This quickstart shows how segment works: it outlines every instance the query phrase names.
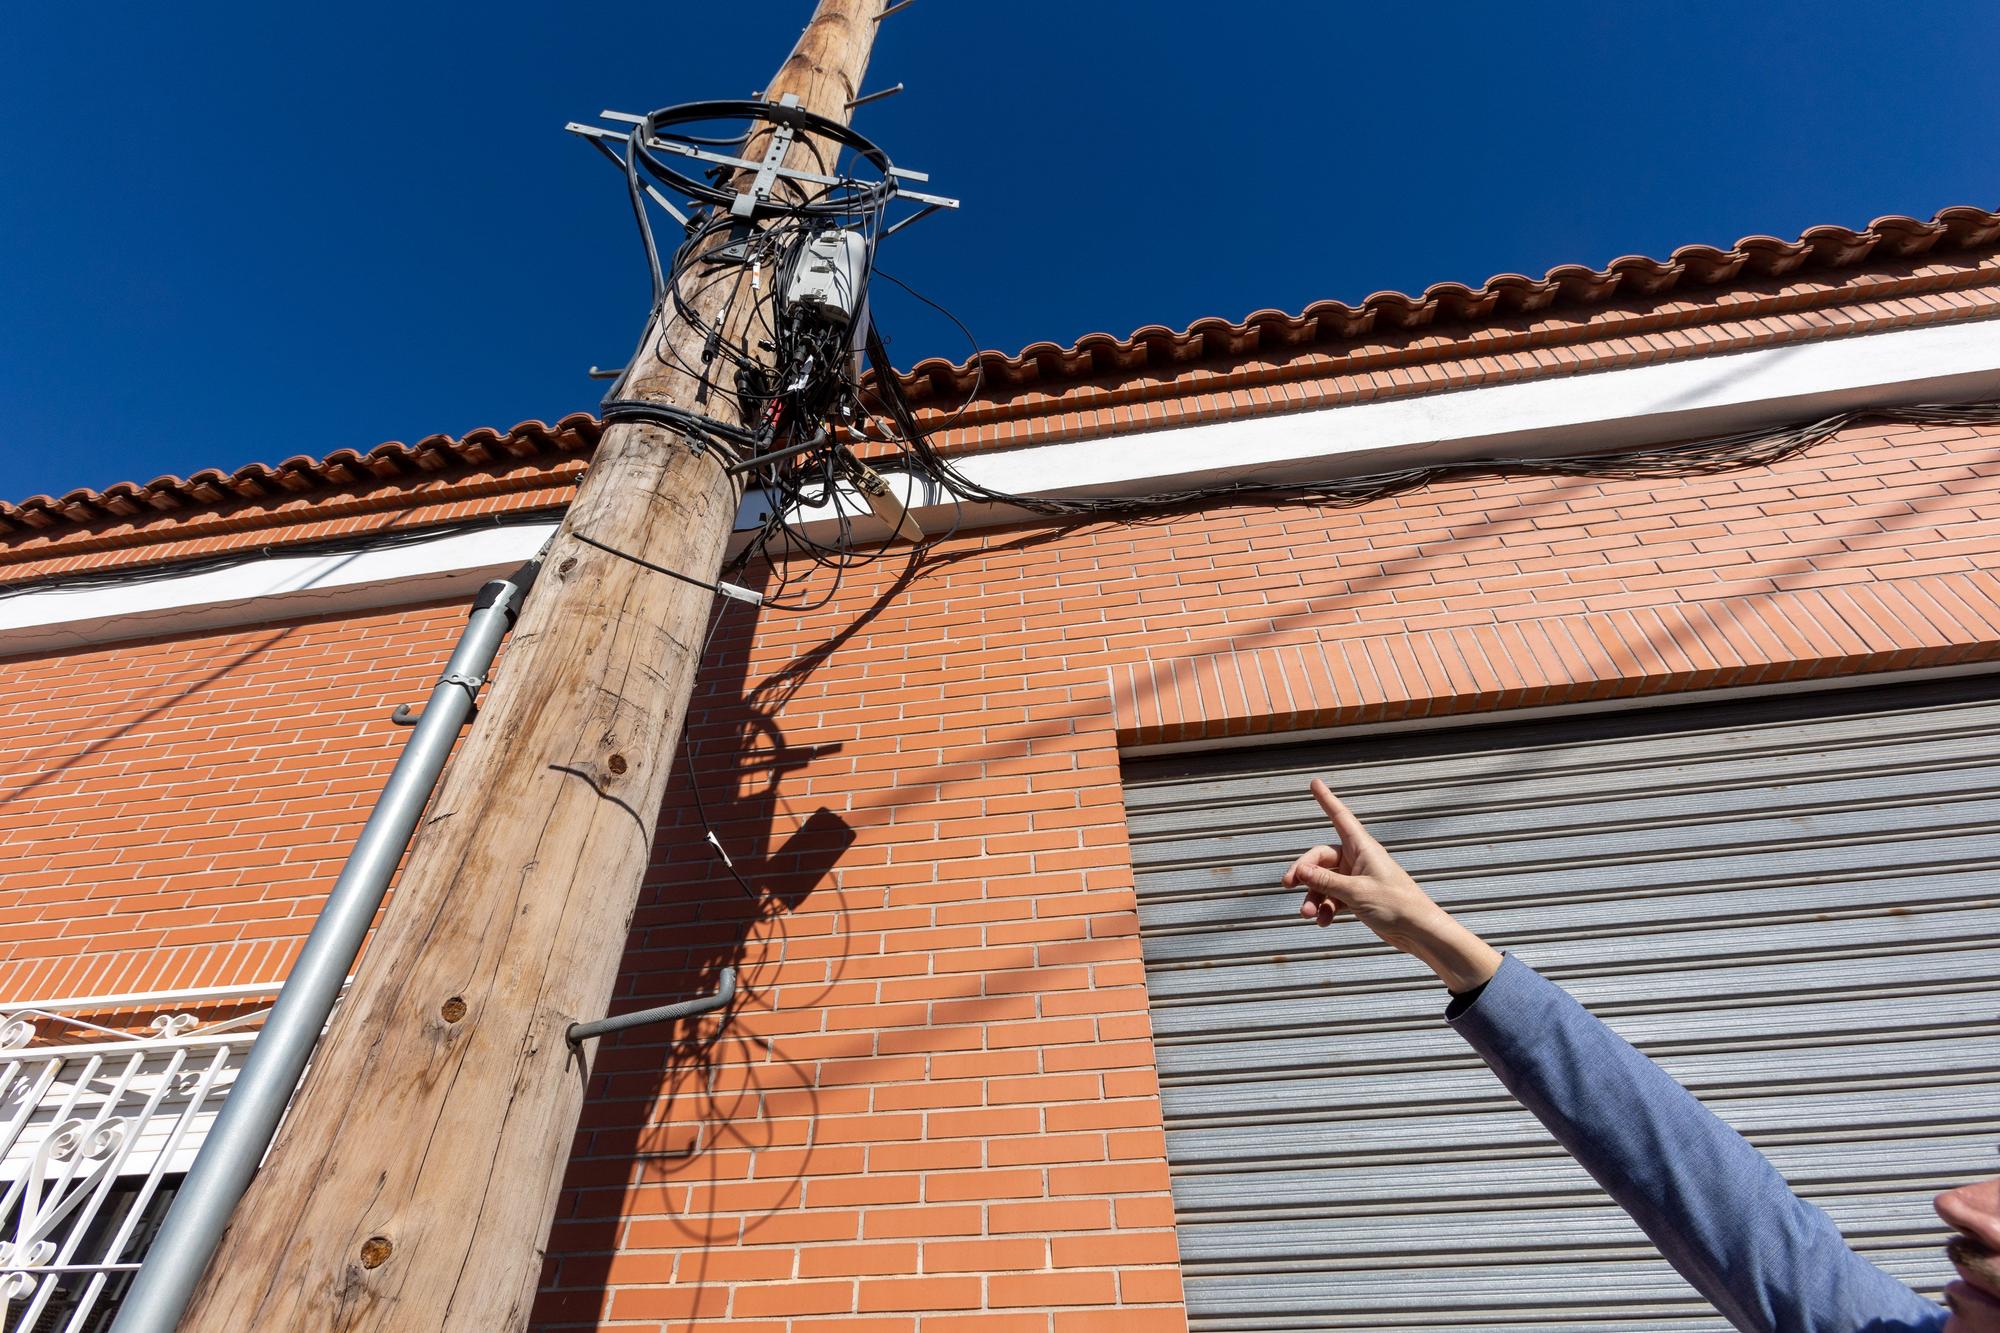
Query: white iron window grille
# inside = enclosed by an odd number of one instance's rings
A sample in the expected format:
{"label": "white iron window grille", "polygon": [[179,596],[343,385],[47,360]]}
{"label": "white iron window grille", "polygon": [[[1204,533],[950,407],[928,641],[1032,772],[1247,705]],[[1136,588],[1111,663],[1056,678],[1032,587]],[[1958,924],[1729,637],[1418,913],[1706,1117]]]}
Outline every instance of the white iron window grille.
{"label": "white iron window grille", "polygon": [[[38,1000],[0,1007],[0,1329],[7,1333],[98,1333],[107,1326],[151,1235],[229,1090],[280,983]],[[189,1009],[228,1015],[203,1020]]]}

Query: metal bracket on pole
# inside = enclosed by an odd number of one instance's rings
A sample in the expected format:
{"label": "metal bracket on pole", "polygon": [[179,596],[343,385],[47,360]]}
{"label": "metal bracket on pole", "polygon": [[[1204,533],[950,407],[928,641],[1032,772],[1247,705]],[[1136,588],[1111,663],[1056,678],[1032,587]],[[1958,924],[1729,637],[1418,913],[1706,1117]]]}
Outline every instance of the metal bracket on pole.
{"label": "metal bracket on pole", "polygon": [[[437,685],[456,685],[466,689],[469,702],[468,721],[478,717],[477,699],[478,692],[485,682],[485,676],[455,672],[448,672],[439,678]],[[421,718],[421,712],[414,713],[406,703],[397,705],[390,718],[393,725],[414,726]]]}
{"label": "metal bracket on pole", "polygon": [[[776,178],[831,187],[849,184],[838,177],[782,165],[782,155],[774,160],[768,150],[760,163],[676,140],[647,137],[644,144],[650,151],[666,153],[716,166],[758,173],[750,189],[736,195],[731,212],[749,218],[760,204],[768,201],[770,186]],[[959,200],[907,188],[906,181],[929,182],[926,172],[891,166],[887,175],[895,183],[897,196],[941,208],[957,209]],[[568,122],[564,129],[588,140],[623,170],[625,161],[610,150],[611,145],[630,143],[630,130],[621,132],[579,122]],[[778,122],[773,130],[771,149],[783,142],[787,149],[795,136],[793,126]],[[646,117],[608,110],[600,113],[604,118],[630,125],[644,125]],[[685,225],[685,215],[649,184],[648,195]],[[871,94],[867,101],[888,94]]]}
{"label": "metal bracket on pole", "polygon": [[719,990],[713,995],[605,1018],[591,1022],[571,1024],[564,1036],[572,1047],[592,1038],[641,1026],[672,1021],[720,1009],[729,1004],[735,996],[737,983],[736,968],[730,965],[721,969]]}
{"label": "metal bracket on pole", "polygon": [[[739,194],[731,207],[731,215],[748,220],[755,216],[759,205],[768,202],[772,185],[778,177],[794,140],[795,132],[790,124],[780,122],[775,125],[762,162],[756,168],[757,174],[749,186]],[[787,93],[780,100],[779,105],[788,108],[798,108],[800,100],[797,94]]]}

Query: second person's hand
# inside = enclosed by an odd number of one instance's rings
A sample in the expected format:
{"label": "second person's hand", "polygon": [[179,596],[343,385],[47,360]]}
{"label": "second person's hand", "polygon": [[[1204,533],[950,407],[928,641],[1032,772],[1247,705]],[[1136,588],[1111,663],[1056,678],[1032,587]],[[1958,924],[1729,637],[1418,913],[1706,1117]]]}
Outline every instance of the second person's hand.
{"label": "second person's hand", "polygon": [[1500,966],[1502,956],[1440,908],[1322,780],[1313,779],[1310,790],[1340,837],[1340,846],[1317,845],[1299,857],[1283,876],[1284,886],[1305,890],[1299,911],[1303,918],[1325,927],[1342,911],[1349,912],[1383,941],[1425,963],[1454,992],[1469,990],[1488,981]]}

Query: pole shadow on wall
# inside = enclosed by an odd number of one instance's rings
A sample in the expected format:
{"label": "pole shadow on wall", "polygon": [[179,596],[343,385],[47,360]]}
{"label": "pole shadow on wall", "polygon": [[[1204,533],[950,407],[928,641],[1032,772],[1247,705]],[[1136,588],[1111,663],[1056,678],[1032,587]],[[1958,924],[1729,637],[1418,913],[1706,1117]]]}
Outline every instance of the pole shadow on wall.
{"label": "pole shadow on wall", "polygon": [[[659,1308],[641,1313],[664,1324],[721,1312],[728,1289],[709,1280],[710,1251],[754,1239],[760,1221],[797,1205],[813,1150],[781,1136],[815,1119],[821,1102],[809,1071],[780,1054],[767,1040],[741,1032],[738,1016],[765,1008],[759,993],[775,966],[752,944],[824,886],[857,836],[842,815],[822,805],[800,819],[780,808],[786,778],[843,748],[839,743],[792,745],[778,720],[784,705],[826,660],[906,589],[925,561],[917,552],[886,590],[838,633],[750,688],[751,641],[761,616],[725,603],[698,677],[611,1007],[616,1014],[716,992],[725,968],[739,968],[737,995],[720,1013],[606,1036],[584,1047],[580,1069],[588,1088],[532,1325],[537,1330],[595,1326],[606,1314],[614,1260],[625,1250],[665,1250],[656,1269],[620,1261],[619,1284],[672,1283]],[[829,913],[834,929],[804,941],[831,988],[839,982],[849,952],[844,913]],[[747,1172],[722,1167],[724,1154],[784,1146],[800,1149],[795,1170],[744,1181]],[[816,1009],[809,980],[786,996],[788,1013]],[[725,1195],[740,1188],[741,1206]]]}
{"label": "pole shadow on wall", "polygon": [[[810,1069],[823,1055],[796,1063],[738,1018],[768,1009],[761,997],[781,958],[788,967],[784,1019],[816,1014],[843,979],[852,948],[846,910],[828,912],[825,934],[787,931],[779,958],[764,959],[752,943],[777,936],[776,923],[831,886],[831,875],[858,835],[840,813],[821,805],[802,819],[781,809],[786,778],[842,749],[841,744],[791,744],[778,721],[786,704],[830,657],[906,593],[919,576],[963,560],[1019,553],[1105,523],[1105,519],[987,534],[954,550],[913,550],[895,578],[839,631],[749,688],[752,637],[762,616],[725,606],[703,661],[610,1010],[621,1013],[715,993],[726,967],[739,967],[739,989],[726,1009],[692,1020],[616,1033],[586,1046],[578,1074],[586,1080],[586,1099],[531,1325],[535,1330],[595,1329],[603,1317],[657,1319],[663,1329],[725,1313],[729,1283],[750,1272],[714,1273],[713,1253],[760,1241],[760,1231],[798,1205],[820,1152],[801,1131],[820,1116],[826,1100]],[[615,1266],[617,1287],[654,1286],[643,1309],[607,1310]],[[726,1156],[764,1150],[754,1176]],[[706,838],[711,827],[734,864],[740,885]],[[813,964],[823,964],[823,985],[808,980]],[[759,565],[753,587],[768,583],[769,570]]]}

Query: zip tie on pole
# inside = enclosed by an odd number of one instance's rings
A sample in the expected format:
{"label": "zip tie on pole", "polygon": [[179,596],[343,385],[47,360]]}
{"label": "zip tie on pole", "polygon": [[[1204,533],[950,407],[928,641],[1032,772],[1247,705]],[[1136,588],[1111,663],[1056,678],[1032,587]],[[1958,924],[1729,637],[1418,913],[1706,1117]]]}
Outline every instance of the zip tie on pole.
{"label": "zip tie on pole", "polygon": [[734,869],[734,863],[716,834],[711,827],[706,836],[706,841],[712,845],[724,863],[726,867]]}
{"label": "zip tie on pole", "polygon": [[763,594],[747,588],[725,582],[708,582],[652,562],[599,541],[581,532],[571,532],[571,536],[576,540],[655,572],[753,606],[760,606],[764,600]]}

